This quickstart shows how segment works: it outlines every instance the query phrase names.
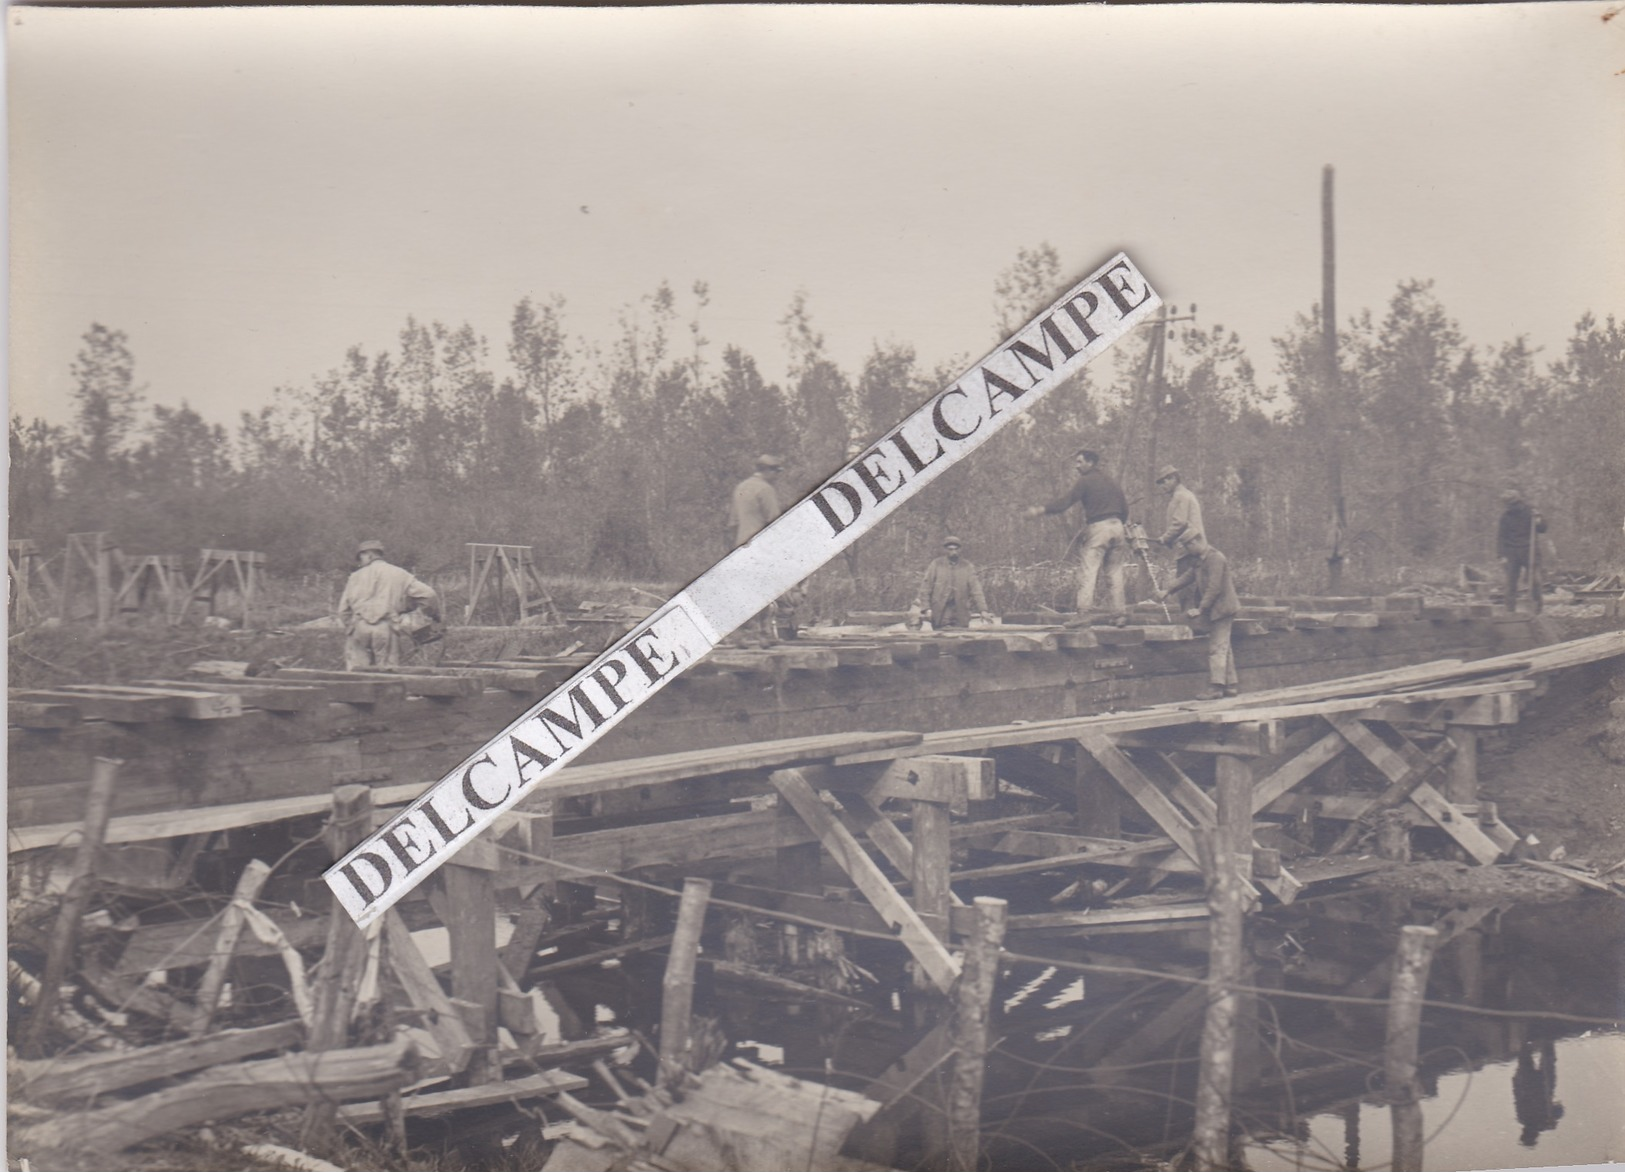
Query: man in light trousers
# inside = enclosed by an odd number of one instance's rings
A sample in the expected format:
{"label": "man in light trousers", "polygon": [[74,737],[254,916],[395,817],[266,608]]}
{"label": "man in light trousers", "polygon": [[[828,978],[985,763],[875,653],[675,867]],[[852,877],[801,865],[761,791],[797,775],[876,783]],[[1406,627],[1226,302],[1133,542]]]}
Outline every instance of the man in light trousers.
{"label": "man in light trousers", "polygon": [[1111,622],[1119,627],[1127,624],[1125,582],[1129,547],[1126,536],[1127,504],[1121,486],[1098,468],[1099,454],[1091,449],[1079,449],[1073,456],[1078,479],[1067,493],[1046,505],[1034,505],[1025,510],[1025,516],[1032,518],[1063,513],[1075,503],[1083,509],[1086,525],[1080,558],[1077,603],[1079,621],[1086,621],[1093,604],[1099,573],[1105,567],[1109,593]]}

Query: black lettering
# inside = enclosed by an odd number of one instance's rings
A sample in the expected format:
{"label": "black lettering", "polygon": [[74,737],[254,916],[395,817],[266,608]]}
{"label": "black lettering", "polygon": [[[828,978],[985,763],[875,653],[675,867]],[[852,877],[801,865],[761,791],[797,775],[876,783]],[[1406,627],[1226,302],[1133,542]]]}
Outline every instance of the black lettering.
{"label": "black lettering", "polygon": [[1045,339],[1043,352],[1025,341],[1014,341],[1008,350],[1014,354],[1024,372],[1036,386],[1040,379],[1026,366],[1026,358],[1038,362],[1045,370],[1054,372],[1056,362],[1049,355],[1049,341],[1053,340],[1060,351],[1061,362],[1074,357],[1079,351],[1064,334],[1054,316],[1050,315],[1042,320],[1039,328],[1041,337]]}
{"label": "black lettering", "polygon": [[[862,510],[863,502],[859,492],[843,481],[835,480],[814,492],[811,499],[832,528],[832,536],[837,535],[856,521]],[[831,490],[843,497],[852,510],[852,517],[844,521],[839,518],[835,510],[823,495]]]}
{"label": "black lettering", "polygon": [[1122,315],[1126,316],[1135,308],[1149,300],[1151,293],[1148,285],[1139,300],[1131,304],[1126,298],[1131,292],[1126,282],[1120,284],[1113,279],[1113,274],[1120,269],[1128,269],[1128,262],[1123,260],[1112,266],[1098,279],[1098,283],[1111,298]]}
{"label": "black lettering", "polygon": [[[418,842],[415,837],[418,828],[404,818],[385,830],[383,834],[383,842],[401,862],[404,874],[409,874],[419,866],[434,852],[430,844]],[[424,858],[414,858],[410,851],[414,849],[423,850]]]}
{"label": "black lettering", "polygon": [[488,753],[481,758],[472,763],[465,769],[462,780],[462,790],[465,800],[471,805],[482,810],[492,810],[501,806],[509,791],[506,785],[502,796],[493,801],[488,801],[475,788],[472,777],[472,770],[481,764],[494,766],[494,762]]}
{"label": "black lettering", "polygon": [[[544,768],[553,764],[557,759],[547,755],[510,734],[509,745],[514,757],[516,769],[521,785],[528,785],[531,779],[526,777],[524,771],[528,764],[534,763]],[[521,755],[529,760],[521,761]]]}
{"label": "black lettering", "polygon": [[[1099,299],[1092,293],[1084,289],[1076,297],[1068,301],[1063,308],[1083,336],[1086,345],[1095,341],[1101,336],[1089,323],[1089,319],[1099,307]],[[1075,304],[1079,301],[1087,301],[1088,310],[1080,315]]]}
{"label": "black lettering", "polygon": [[[605,719],[585,693],[582,685],[571,687],[567,695],[570,705],[571,716],[561,716],[550,708],[542,708],[538,718],[546,725],[550,725],[578,740],[583,736],[583,716],[592,722],[590,728],[597,728]],[[561,749],[566,748],[565,742],[555,733],[555,740]]]}
{"label": "black lettering", "polygon": [[[617,692],[617,687],[625,678],[628,673],[627,667],[618,660],[613,659],[606,662],[604,666],[593,673],[593,679],[598,683],[613,705],[617,713],[627,706],[627,701]],[[613,669],[617,673],[613,681],[606,678],[606,673]]]}
{"label": "black lettering", "polygon": [[462,811],[465,815],[465,823],[455,831],[451,830],[434,805],[431,797],[418,807],[441,837],[444,843],[448,844],[456,837],[468,829],[473,823],[473,819],[466,809]]}
{"label": "black lettering", "polygon": [[936,442],[936,450],[928,460],[922,461],[908,441],[901,430],[889,437],[890,441],[896,446],[913,470],[917,473],[924,472],[927,466],[943,456],[945,452],[940,439]]}
{"label": "black lettering", "polygon": [[658,649],[651,647],[639,647],[638,639],[653,639],[657,638],[653,631],[646,631],[634,637],[623,649],[644,673],[650,685],[655,684],[675,669],[680,662],[674,652],[671,656],[671,662],[664,672],[656,669],[661,659]]}
{"label": "black lettering", "polygon": [[952,441],[963,441],[975,433],[979,428],[982,419],[978,418],[968,431],[959,431],[952,427],[945,418],[944,405],[947,398],[952,395],[967,397],[967,392],[956,386],[939,396],[933,407],[933,424],[940,435]]}
{"label": "black lettering", "polygon": [[[369,906],[388,890],[392,876],[392,872],[387,859],[373,852],[363,851],[357,853],[353,861],[342,865],[340,871],[350,882],[357,892],[363,899],[363,907]],[[367,862],[381,877],[380,885],[375,892],[363,879],[356,865],[363,861]]]}
{"label": "black lettering", "polygon": [[[887,470],[879,466],[872,468],[868,464],[869,459],[884,460],[883,454],[877,449],[866,454],[855,463],[853,469],[873,495],[877,504],[898,489],[905,482],[905,477],[899,472]],[[896,482],[890,489],[882,487],[881,479],[895,478]]]}
{"label": "black lettering", "polygon": [[1024,390],[983,366],[981,370],[987,395],[989,418],[996,415],[1000,412],[994,400],[1000,394],[1015,400],[1024,394]]}

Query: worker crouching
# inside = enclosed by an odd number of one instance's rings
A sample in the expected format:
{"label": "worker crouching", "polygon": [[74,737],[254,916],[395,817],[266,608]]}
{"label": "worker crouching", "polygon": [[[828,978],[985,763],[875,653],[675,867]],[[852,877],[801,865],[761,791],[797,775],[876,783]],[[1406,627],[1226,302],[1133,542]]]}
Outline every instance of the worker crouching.
{"label": "worker crouching", "polygon": [[1239,695],[1239,682],[1234,661],[1232,628],[1240,607],[1227,558],[1199,535],[1186,543],[1187,552],[1196,558],[1195,565],[1180,576],[1164,591],[1158,591],[1155,596],[1159,601],[1193,587],[1198,601],[1186,611],[1187,617],[1203,625],[1209,636],[1209,688],[1200,695],[1201,700]]}

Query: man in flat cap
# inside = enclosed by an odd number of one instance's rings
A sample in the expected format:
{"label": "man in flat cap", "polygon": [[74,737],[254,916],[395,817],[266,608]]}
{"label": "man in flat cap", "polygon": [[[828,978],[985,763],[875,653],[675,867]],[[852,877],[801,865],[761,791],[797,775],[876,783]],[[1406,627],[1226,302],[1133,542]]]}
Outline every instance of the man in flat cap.
{"label": "man in flat cap", "polygon": [[1506,566],[1506,583],[1505,602],[1509,613],[1516,612],[1521,579],[1527,568],[1533,611],[1538,614],[1542,610],[1541,588],[1539,583],[1536,535],[1546,531],[1546,522],[1525,498],[1517,486],[1510,486],[1500,495],[1504,507],[1498,525],[1498,553]]}
{"label": "man in flat cap", "polygon": [[[724,540],[730,550],[742,546],[779,516],[783,512],[775,486],[783,465],[782,458],[765,454],[755,458],[753,474],[736,485],[731,496],[724,529]],[[777,640],[779,607],[776,602],[771,604],[746,624],[740,633],[741,641],[748,644],[756,642],[771,643]]]}
{"label": "man in flat cap", "polygon": [[778,456],[762,455],[755,460],[753,474],[737,484],[732,493],[726,520],[725,534],[729,549],[743,545],[780,515],[782,508],[774,485],[784,465]]}
{"label": "man in flat cap", "polygon": [[[1183,483],[1179,469],[1174,464],[1166,464],[1157,472],[1156,486],[1169,497],[1165,517],[1165,529],[1159,540],[1166,547],[1174,551],[1176,558],[1175,577],[1182,577],[1194,569],[1198,559],[1190,548],[1195,539],[1206,537],[1201,507],[1193,491]],[[1188,592],[1180,599],[1182,608],[1192,605],[1191,597]]]}
{"label": "man in flat cap", "polygon": [[357,552],[359,567],[350,575],[339,605],[339,618],[348,633],[345,649],[345,670],[361,670],[376,666],[397,666],[400,661],[404,615],[419,610],[436,624],[441,619],[437,592],[404,569],[384,560],[385,546],[375,538],[361,542]]}
{"label": "man in flat cap", "polygon": [[986,617],[988,607],[976,567],[970,562],[961,559],[961,540],[955,536],[948,536],[943,543],[944,553],[932,561],[927,568],[911,609],[911,621],[915,621],[922,612],[928,614],[934,629],[941,630],[953,627],[968,628],[970,617]]}

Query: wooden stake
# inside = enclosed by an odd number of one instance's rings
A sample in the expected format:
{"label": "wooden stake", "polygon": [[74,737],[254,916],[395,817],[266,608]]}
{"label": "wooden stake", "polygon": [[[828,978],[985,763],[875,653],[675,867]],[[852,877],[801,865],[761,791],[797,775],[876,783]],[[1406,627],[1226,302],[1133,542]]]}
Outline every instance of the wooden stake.
{"label": "wooden stake", "polygon": [[961,977],[956,988],[953,1024],[953,1039],[957,1052],[949,1082],[947,1100],[950,1167],[954,1172],[976,1172],[980,1148],[981,1097],[992,1030],[993,996],[1000,968],[1000,950],[1007,920],[1007,902],[1001,899],[978,896],[974,902],[974,928],[968,939]]}
{"label": "wooden stake", "polygon": [[945,941],[949,939],[949,910],[951,905],[949,879],[951,864],[950,811],[947,803],[917,800],[912,803],[912,874],[913,904],[920,917],[938,938]]}
{"label": "wooden stake", "polygon": [[483,868],[465,867],[452,860],[443,871],[450,915],[447,923],[452,969],[452,998],[478,1005],[484,1024],[472,1039],[479,1048],[469,1068],[469,1082],[476,1084],[499,1081],[501,1076],[496,1054],[499,990],[494,873]]}
{"label": "wooden stake", "polygon": [[71,867],[69,880],[49,946],[40,984],[40,993],[19,1048],[25,1055],[39,1053],[55,1015],[60,989],[73,956],[79,927],[95,888],[96,863],[102,847],[110,814],[114,786],[122,760],[96,757],[87,799],[81,840]]}
{"label": "wooden stake", "polygon": [[1422,1006],[1433,952],[1439,933],[1435,928],[1411,925],[1402,928],[1390,988],[1385,1045],[1385,1084],[1392,1114],[1393,1150],[1391,1165],[1393,1172],[1421,1172],[1423,1153],[1423,1126],[1416,1076]]}
{"label": "wooden stake", "polygon": [[1216,756],[1216,784],[1215,793],[1218,827],[1232,856],[1236,874],[1242,878],[1250,878],[1253,867],[1252,805],[1253,789],[1252,769],[1246,759],[1226,754]]}
{"label": "wooden stake", "polygon": [[[329,917],[328,931],[321,967],[313,992],[313,1008],[308,1050],[315,1052],[344,1048],[348,1041],[349,1027],[368,951],[367,937],[351,917],[335,910]],[[372,791],[364,785],[346,785],[334,790],[331,820],[325,837],[331,858],[340,859],[372,832]],[[333,1138],[337,1105],[322,1099],[309,1105],[302,1125],[301,1142],[304,1147],[320,1146]]]}
{"label": "wooden stake", "polygon": [[270,875],[270,866],[257,858],[247,864],[236,885],[231,902],[222,914],[219,931],[208,965],[200,982],[197,997],[197,1014],[189,1032],[195,1037],[207,1031],[216,1010],[237,942],[245,925],[244,907],[252,905]]}
{"label": "wooden stake", "polygon": [[660,1046],[660,1080],[662,1084],[676,1083],[687,1068],[692,1039],[692,1006],[695,973],[706,908],[711,894],[711,881],[698,878],[687,878],[679,904],[678,916],[662,985],[663,991]]}
{"label": "wooden stake", "polygon": [[1239,983],[1243,961],[1244,895],[1229,847],[1229,834],[1223,829],[1196,833],[1209,883],[1208,897],[1211,915],[1208,1000],[1201,1042],[1193,1140],[1193,1166],[1196,1172],[1217,1172],[1228,1167],[1231,1102],[1234,1074],[1237,1003],[1235,985]]}
{"label": "wooden stake", "polygon": [[1444,796],[1453,804],[1474,804],[1478,798],[1478,733],[1474,729],[1463,726],[1451,726],[1448,731],[1448,737],[1455,750],[1448,765]]}

